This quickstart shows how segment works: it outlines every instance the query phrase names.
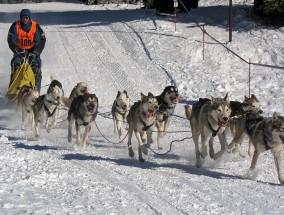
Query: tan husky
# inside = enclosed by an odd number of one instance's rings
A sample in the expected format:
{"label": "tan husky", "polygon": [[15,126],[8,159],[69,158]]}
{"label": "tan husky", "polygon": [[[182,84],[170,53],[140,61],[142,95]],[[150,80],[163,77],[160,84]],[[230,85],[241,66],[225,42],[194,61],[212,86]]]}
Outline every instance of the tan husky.
{"label": "tan husky", "polygon": [[273,117],[265,119],[259,122],[256,126],[250,137],[250,139],[254,147],[254,151],[252,160],[250,168],[252,170],[255,168],[259,155],[263,152],[270,149],[273,155],[278,175],[279,182],[284,185],[284,178],[282,172],[282,166],[281,153],[282,147],[284,143],[284,117],[280,116],[273,112]]}
{"label": "tan husky", "polygon": [[[230,101],[227,93],[224,98],[211,98],[211,100],[207,99],[199,99],[199,101],[193,105],[192,110],[189,106],[185,106],[185,110],[186,116],[190,121],[191,128],[192,132],[192,137],[195,145],[196,163],[196,167],[202,167],[204,160],[208,153],[208,144],[210,151],[210,157],[214,159],[220,158],[223,154],[228,144],[225,135],[226,123],[228,122],[230,114],[231,114]],[[214,136],[218,136],[221,146],[221,150],[215,154],[214,150],[213,145]],[[199,136],[201,136],[201,151],[199,150],[199,146],[198,142],[199,140]]]}
{"label": "tan husky", "polygon": [[[129,113],[127,117],[127,121],[129,125],[128,142],[128,146],[129,156],[132,157],[134,156],[134,152],[132,148],[132,142],[131,142],[133,131],[138,141],[138,145],[139,161],[144,162],[142,155],[142,151],[146,156],[148,153],[148,148],[152,142],[152,128],[156,119],[156,116],[158,108],[158,102],[156,98],[152,93],[148,93],[148,97],[141,92],[141,100],[135,103],[131,107]],[[145,144],[147,140],[147,145]]]}
{"label": "tan husky", "polygon": [[63,96],[62,99],[62,101],[67,108],[70,108],[72,101],[74,98],[80,95],[84,95],[88,94],[88,84],[85,82],[81,82],[77,83],[75,87],[72,90],[70,94],[69,98]]}
{"label": "tan husky", "polygon": [[22,120],[21,129],[24,130],[25,130],[25,124],[26,118],[29,114],[31,125],[31,126],[33,129],[35,124],[34,121],[34,116],[33,107],[37,99],[40,95],[39,91],[36,89],[34,89],[25,85],[20,89],[20,91],[17,97],[17,106],[16,110],[18,111],[21,106],[22,114]]}

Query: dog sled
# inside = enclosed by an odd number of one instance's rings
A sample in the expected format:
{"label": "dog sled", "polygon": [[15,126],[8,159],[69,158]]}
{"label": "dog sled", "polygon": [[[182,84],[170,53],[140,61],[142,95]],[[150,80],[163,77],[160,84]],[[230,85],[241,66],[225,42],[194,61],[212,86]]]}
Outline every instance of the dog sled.
{"label": "dog sled", "polygon": [[28,63],[27,60],[24,60],[22,64],[19,66],[17,70],[13,72],[11,76],[11,80],[8,88],[5,95],[6,102],[6,106],[10,104],[11,104],[15,103],[17,96],[21,89],[24,85],[29,86],[29,87],[34,89],[35,87],[35,75],[31,67]]}

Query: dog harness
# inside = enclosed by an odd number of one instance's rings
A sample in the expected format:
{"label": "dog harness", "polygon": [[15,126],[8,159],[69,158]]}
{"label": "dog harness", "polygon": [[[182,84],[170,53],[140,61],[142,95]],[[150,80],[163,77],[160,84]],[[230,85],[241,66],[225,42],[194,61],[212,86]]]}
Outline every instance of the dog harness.
{"label": "dog harness", "polygon": [[257,113],[251,112],[249,112],[245,114],[246,119],[245,126],[247,131],[249,135],[250,137],[255,129],[256,124],[262,120],[263,120],[263,117],[261,116]]}
{"label": "dog harness", "polygon": [[[140,121],[143,126],[142,130],[145,131],[147,131],[154,123],[154,122],[150,125],[148,125],[143,121],[141,117],[140,116]],[[145,116],[145,113],[144,114]]]}
{"label": "dog harness", "polygon": [[221,127],[217,127],[219,128],[216,130],[214,130],[210,123],[208,119],[207,120],[208,124],[212,132],[212,137],[215,137],[219,131]]}
{"label": "dog harness", "polygon": [[[46,106],[44,103],[44,109],[46,112],[48,117],[54,116],[53,115],[56,111],[58,106],[57,104],[55,108],[51,113],[49,110]],[[53,103],[53,102],[47,100],[48,102]]]}
{"label": "dog harness", "polygon": [[36,24],[38,24],[34,21],[31,21],[31,28],[29,32],[26,32],[21,28],[20,21],[17,21],[16,24],[16,28],[18,36],[18,44],[19,48],[24,49],[30,49],[34,47],[35,46],[35,42],[34,38],[36,30]]}
{"label": "dog harness", "polygon": [[[117,113],[118,113],[123,116],[123,117],[125,120],[125,116],[127,111],[126,111],[123,113],[116,108]],[[117,104],[117,101],[116,103],[116,107],[119,107],[123,109],[122,107]]]}

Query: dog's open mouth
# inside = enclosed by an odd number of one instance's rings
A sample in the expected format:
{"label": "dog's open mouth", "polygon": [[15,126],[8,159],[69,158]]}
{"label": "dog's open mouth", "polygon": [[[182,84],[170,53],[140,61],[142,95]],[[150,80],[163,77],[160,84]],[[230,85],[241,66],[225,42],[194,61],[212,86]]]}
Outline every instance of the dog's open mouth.
{"label": "dog's open mouth", "polygon": [[221,127],[225,127],[227,122],[228,121],[222,121],[218,119],[218,126]]}
{"label": "dog's open mouth", "polygon": [[284,136],[282,135],[280,135],[280,139],[282,140],[282,144],[284,144]]}
{"label": "dog's open mouth", "polygon": [[153,117],[156,115],[154,110],[148,110],[146,114],[147,119],[148,118]]}
{"label": "dog's open mouth", "polygon": [[82,89],[80,92],[84,95],[88,95],[89,94],[87,90],[88,89]]}
{"label": "dog's open mouth", "polygon": [[88,112],[93,113],[94,112],[94,108],[93,107],[89,107],[87,108]]}
{"label": "dog's open mouth", "polygon": [[181,100],[183,99],[182,96],[178,96],[176,97],[172,97],[170,98],[173,103],[176,104]]}

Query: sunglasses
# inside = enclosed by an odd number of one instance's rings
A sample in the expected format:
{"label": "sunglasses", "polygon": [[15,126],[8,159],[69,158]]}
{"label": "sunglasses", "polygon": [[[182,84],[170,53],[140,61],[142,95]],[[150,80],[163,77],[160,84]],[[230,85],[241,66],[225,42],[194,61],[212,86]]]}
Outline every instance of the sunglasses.
{"label": "sunglasses", "polygon": [[29,19],[29,17],[28,16],[24,16],[20,19],[24,20],[25,19]]}

